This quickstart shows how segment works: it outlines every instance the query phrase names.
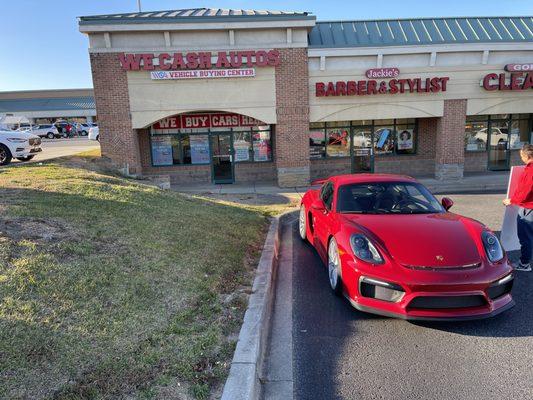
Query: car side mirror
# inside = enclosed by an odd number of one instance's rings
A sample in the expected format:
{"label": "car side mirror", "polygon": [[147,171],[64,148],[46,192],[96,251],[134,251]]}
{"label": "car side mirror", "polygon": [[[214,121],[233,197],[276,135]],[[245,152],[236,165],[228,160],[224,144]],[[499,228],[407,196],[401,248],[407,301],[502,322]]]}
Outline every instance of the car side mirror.
{"label": "car side mirror", "polygon": [[446,197],[443,197],[441,203],[442,205],[447,212],[451,207],[452,207],[454,203],[453,202],[450,198]]}
{"label": "car side mirror", "polygon": [[311,209],[312,208],[317,211],[322,211],[323,213],[326,209],[324,202],[320,199],[316,199],[311,205]]}

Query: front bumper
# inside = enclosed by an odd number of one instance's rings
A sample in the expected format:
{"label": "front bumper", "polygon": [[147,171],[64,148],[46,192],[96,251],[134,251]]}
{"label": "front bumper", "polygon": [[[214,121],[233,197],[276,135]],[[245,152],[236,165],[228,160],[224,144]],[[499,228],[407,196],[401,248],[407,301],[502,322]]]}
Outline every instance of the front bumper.
{"label": "front bumper", "polygon": [[514,306],[514,302],[511,295],[513,280],[513,274],[506,269],[503,276],[493,277],[486,281],[473,279],[454,283],[444,282],[443,276],[436,274],[433,282],[392,282],[385,279],[361,274],[356,292],[351,296],[347,294],[348,299],[356,309],[371,313],[410,320],[432,320],[449,321],[479,319],[492,317]]}
{"label": "front bumper", "polygon": [[14,152],[14,157],[18,158],[19,157],[26,157],[37,154],[38,153],[42,151],[42,148],[38,145],[34,145],[36,146],[18,147],[16,148]]}

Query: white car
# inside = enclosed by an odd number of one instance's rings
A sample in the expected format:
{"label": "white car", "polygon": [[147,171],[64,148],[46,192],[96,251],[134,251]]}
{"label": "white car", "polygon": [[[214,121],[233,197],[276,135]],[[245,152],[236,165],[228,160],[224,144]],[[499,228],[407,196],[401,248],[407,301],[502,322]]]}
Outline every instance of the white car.
{"label": "white car", "polygon": [[99,130],[98,126],[92,126],[89,130],[88,135],[88,139],[91,140],[99,141]]}
{"label": "white car", "polygon": [[7,130],[0,129],[0,165],[6,165],[10,163],[13,157],[21,161],[29,161],[38,153],[42,151],[41,144],[41,138],[37,136],[27,132]]}
{"label": "white car", "polygon": [[38,136],[42,138],[46,137],[49,139],[53,139],[61,136],[60,135],[60,134],[56,127],[52,124],[45,124],[41,125],[37,125],[33,126],[31,133]]}

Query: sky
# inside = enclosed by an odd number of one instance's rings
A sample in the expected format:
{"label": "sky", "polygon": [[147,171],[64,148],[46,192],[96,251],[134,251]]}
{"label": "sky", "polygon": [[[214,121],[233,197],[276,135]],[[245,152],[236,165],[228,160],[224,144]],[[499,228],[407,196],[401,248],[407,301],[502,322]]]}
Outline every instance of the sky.
{"label": "sky", "polygon": [[[87,37],[79,32],[77,22],[79,16],[137,11],[137,0],[0,0],[0,91],[75,88],[90,88],[92,84],[89,61]],[[317,16],[317,20],[368,19],[456,16],[533,16],[533,0],[350,0],[346,1],[330,0],[307,0],[232,1],[218,0],[204,1],[190,0],[186,1],[170,0],[142,0],[142,11],[167,10],[204,7],[221,8],[308,11]]]}

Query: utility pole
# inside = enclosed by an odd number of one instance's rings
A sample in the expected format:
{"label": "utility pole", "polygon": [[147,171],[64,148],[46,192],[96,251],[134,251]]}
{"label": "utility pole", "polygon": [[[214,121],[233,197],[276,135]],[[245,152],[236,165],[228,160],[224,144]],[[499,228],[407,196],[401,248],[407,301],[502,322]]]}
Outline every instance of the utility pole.
{"label": "utility pole", "polygon": [[138,10],[140,13],[141,11],[141,0],[137,0]]}

